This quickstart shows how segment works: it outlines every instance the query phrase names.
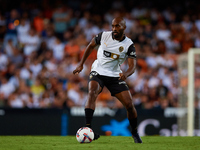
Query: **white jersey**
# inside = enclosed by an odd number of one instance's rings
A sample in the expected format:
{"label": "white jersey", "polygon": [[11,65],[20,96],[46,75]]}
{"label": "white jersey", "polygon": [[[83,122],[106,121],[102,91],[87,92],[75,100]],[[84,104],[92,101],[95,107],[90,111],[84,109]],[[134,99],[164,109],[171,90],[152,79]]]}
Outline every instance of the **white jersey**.
{"label": "white jersey", "polygon": [[119,73],[121,73],[120,65],[125,61],[127,57],[133,58],[135,59],[136,58],[136,54],[135,50],[134,45],[131,39],[125,36],[125,38],[121,41],[115,40],[112,35],[112,31],[107,31],[109,32],[103,32],[99,34],[95,37],[95,42],[100,45],[98,49],[97,55],[97,59],[93,62],[92,66],[91,71],[96,71],[98,74],[106,76],[115,77],[119,77]]}

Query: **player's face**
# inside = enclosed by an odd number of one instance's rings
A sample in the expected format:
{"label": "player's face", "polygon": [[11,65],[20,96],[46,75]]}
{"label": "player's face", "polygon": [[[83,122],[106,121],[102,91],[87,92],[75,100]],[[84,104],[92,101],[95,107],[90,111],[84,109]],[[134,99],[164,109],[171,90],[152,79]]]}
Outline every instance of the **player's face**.
{"label": "player's face", "polygon": [[123,36],[125,28],[125,27],[121,22],[117,20],[113,20],[112,25],[112,27],[113,35],[115,39],[119,39]]}

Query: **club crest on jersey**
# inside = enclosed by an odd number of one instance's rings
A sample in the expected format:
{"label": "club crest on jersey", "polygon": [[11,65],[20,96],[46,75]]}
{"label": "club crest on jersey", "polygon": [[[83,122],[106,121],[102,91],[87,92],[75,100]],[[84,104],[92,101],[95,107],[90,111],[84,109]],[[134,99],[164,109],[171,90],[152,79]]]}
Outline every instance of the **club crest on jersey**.
{"label": "club crest on jersey", "polygon": [[123,46],[120,46],[119,48],[119,52],[122,52],[124,50]]}

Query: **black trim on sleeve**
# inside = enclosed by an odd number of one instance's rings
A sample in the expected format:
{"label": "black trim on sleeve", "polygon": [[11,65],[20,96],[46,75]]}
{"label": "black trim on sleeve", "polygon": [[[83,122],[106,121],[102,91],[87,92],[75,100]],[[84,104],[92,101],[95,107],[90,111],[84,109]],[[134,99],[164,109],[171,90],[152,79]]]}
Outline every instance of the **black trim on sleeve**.
{"label": "black trim on sleeve", "polygon": [[136,59],[136,52],[134,44],[131,44],[128,49],[127,54],[129,58],[133,58]]}
{"label": "black trim on sleeve", "polygon": [[95,36],[95,43],[98,45],[100,45],[100,43],[102,35],[103,32],[100,33]]}

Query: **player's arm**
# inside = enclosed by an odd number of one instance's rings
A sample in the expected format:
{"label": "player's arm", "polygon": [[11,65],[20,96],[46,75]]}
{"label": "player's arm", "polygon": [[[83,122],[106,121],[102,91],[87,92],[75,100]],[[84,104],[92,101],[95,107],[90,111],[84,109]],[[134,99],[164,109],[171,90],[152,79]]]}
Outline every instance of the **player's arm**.
{"label": "player's arm", "polygon": [[128,64],[129,68],[124,72],[119,74],[120,78],[118,79],[126,80],[126,78],[133,74],[135,72],[136,66],[136,59],[130,58],[128,58]]}
{"label": "player's arm", "polygon": [[86,48],[86,49],[80,62],[76,69],[73,71],[73,74],[78,74],[82,71],[83,67],[83,65],[86,60],[93,50],[97,45],[95,41],[95,38],[93,38]]}
{"label": "player's arm", "polygon": [[133,43],[132,45],[130,45],[127,53],[128,57],[128,61],[127,59],[128,63],[128,69],[124,72],[119,74],[120,78],[119,76],[119,79],[126,80],[126,78],[133,74],[135,72],[136,66],[136,56],[135,47]]}

